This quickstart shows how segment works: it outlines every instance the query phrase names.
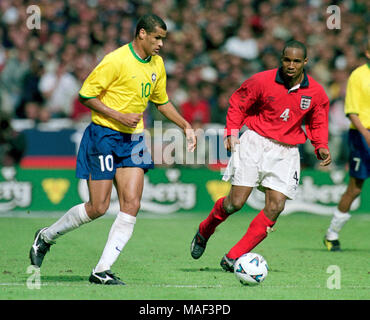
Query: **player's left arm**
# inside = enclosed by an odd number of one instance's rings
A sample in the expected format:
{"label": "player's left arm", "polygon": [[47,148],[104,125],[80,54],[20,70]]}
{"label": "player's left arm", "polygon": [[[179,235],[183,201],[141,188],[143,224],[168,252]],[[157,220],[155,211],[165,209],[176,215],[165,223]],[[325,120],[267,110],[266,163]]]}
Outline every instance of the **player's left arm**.
{"label": "player's left arm", "polygon": [[326,95],[321,98],[313,108],[310,113],[307,114],[306,119],[306,132],[308,137],[315,149],[315,153],[318,159],[321,160],[320,165],[322,166],[326,166],[330,164],[332,160],[328,145],[328,130],[329,104],[329,100]]}
{"label": "player's left arm", "polygon": [[187,143],[188,151],[192,152],[195,150],[197,141],[196,142],[196,137],[194,131],[192,127],[178,112],[174,106],[169,100],[166,104],[158,105],[156,104],[157,109],[169,120],[176,124],[178,126],[183,129],[184,132],[187,140]]}
{"label": "player's left arm", "polygon": [[192,152],[195,150],[197,141],[194,131],[192,127],[179,113],[174,106],[169,100],[166,90],[166,86],[167,78],[165,69],[164,64],[162,59],[158,60],[158,62],[160,65],[157,81],[157,85],[155,86],[155,90],[151,93],[150,99],[156,106],[159,111],[168,119],[174,123],[181,128],[184,132],[186,137],[187,143],[187,147],[188,151]]}

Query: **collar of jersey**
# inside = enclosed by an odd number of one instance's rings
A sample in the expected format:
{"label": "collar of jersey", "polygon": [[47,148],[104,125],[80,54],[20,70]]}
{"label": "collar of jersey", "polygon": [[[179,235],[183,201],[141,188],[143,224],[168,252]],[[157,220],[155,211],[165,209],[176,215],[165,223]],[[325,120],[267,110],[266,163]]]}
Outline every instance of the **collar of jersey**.
{"label": "collar of jersey", "polygon": [[[309,83],[307,75],[305,70],[303,70],[304,76],[304,77],[301,83],[300,83],[298,88],[295,87],[297,86],[293,87],[297,89],[300,88],[308,87]],[[279,83],[284,85],[284,82],[282,76],[282,67],[280,67],[277,71],[275,79],[275,81]],[[289,91],[292,91],[293,88],[290,88]]]}
{"label": "collar of jersey", "polygon": [[131,41],[129,44],[129,46],[130,50],[133,55],[139,62],[144,63],[149,63],[151,60],[151,56],[146,60],[142,59],[138,56],[133,48],[132,43]]}

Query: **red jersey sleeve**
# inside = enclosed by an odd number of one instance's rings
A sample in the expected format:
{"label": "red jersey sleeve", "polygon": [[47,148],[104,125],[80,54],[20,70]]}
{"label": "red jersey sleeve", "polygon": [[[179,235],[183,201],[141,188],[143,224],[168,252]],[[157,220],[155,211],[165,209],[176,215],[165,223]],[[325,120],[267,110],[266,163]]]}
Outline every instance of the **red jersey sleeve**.
{"label": "red jersey sleeve", "polygon": [[258,81],[255,76],[253,76],[242,83],[240,88],[233,93],[229,100],[229,106],[226,118],[226,125],[225,129],[224,138],[231,135],[238,136],[239,131],[243,124],[246,116],[247,111],[255,104],[259,97],[261,90],[260,85]]}
{"label": "red jersey sleeve", "polygon": [[329,150],[328,145],[328,124],[329,104],[329,100],[325,93],[325,97],[316,105],[314,107],[308,115],[307,113],[305,124],[306,132],[307,136],[311,142],[315,149],[315,153],[318,159],[322,160],[318,152],[318,148],[324,148]]}

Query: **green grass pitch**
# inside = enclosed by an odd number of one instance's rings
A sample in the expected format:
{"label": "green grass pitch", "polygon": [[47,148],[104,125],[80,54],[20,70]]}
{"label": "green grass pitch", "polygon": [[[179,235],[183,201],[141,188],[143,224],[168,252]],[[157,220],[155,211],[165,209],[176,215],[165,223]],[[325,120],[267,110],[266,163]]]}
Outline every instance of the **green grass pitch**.
{"label": "green grass pitch", "polygon": [[[300,213],[280,217],[276,225],[276,231],[272,233],[252,251],[262,254],[266,259],[270,268],[269,274],[263,283],[255,287],[245,287],[238,282],[233,274],[222,271],[219,265],[220,259],[244,233],[255,214],[240,211],[220,225],[211,239],[203,256],[198,260],[193,260],[190,255],[190,243],[201,220],[205,218],[207,214],[185,213],[157,217],[143,214],[139,215],[132,237],[112,269],[128,285],[119,287],[94,285],[88,282],[88,276],[100,257],[111,225],[114,217],[104,217],[67,234],[58,240],[46,257],[40,273],[41,277],[41,285],[39,289],[27,286],[27,281],[32,274],[27,273],[29,262],[28,254],[36,230],[54,222],[58,218],[1,218],[0,275],[0,300],[60,300],[218,300],[278,300],[282,299],[297,300],[370,300],[370,252],[369,231],[370,215],[354,215],[341,232],[342,252],[328,252],[322,243],[323,237],[331,218]],[[329,289],[328,284],[334,273],[330,272],[330,266],[337,266],[335,270],[339,270],[339,288]]]}

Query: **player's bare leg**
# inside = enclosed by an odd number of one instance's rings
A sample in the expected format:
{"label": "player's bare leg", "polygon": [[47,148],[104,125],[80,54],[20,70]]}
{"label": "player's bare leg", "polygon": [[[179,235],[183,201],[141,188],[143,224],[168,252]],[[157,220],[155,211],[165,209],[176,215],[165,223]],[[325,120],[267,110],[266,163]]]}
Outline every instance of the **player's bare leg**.
{"label": "player's bare leg", "polygon": [[89,196],[89,201],[85,204],[86,211],[88,216],[93,220],[105,214],[109,207],[110,203],[112,188],[112,184],[113,186],[112,180],[91,180],[91,177],[88,182]]}
{"label": "player's bare leg", "polygon": [[360,194],[363,186],[364,180],[355,178],[350,176],[349,181],[347,188],[345,192],[342,196],[338,205],[338,208],[341,213],[348,213],[353,202]]}
{"label": "player's bare leg", "polygon": [[287,198],[285,195],[278,191],[270,189],[266,189],[265,196],[265,206],[263,210],[266,217],[272,221],[276,221],[281,212],[284,210],[285,204]]}
{"label": "player's bare leg", "polygon": [[102,284],[123,284],[123,282],[110,271],[110,268],[117,259],[120,253],[129,240],[131,238],[136,220],[136,216],[139,210],[143,188],[144,178],[144,170],[140,168],[126,167],[128,168],[118,168],[115,177],[115,184],[119,198],[120,210],[110,230],[106,244],[101,257],[97,265],[94,269],[90,277],[90,282]]}
{"label": "player's bare leg", "polygon": [[121,211],[133,216],[136,216],[140,208],[140,203],[142,195],[144,184],[144,170],[140,168],[130,167],[126,168],[118,168],[115,179],[115,185],[117,189]]}
{"label": "player's bare leg", "polygon": [[324,245],[327,247],[328,251],[340,251],[339,233],[345,224],[350,218],[351,216],[349,213],[351,206],[353,202],[361,193],[364,180],[350,177],[349,182],[347,188],[345,192],[342,196],[337,207],[334,212],[333,216],[326,234],[324,238]]}
{"label": "player's bare leg", "polygon": [[230,190],[229,195],[225,198],[224,205],[225,210],[229,215],[238,211],[242,208],[249,197],[253,189],[252,187],[242,186],[237,186],[233,185]]}

